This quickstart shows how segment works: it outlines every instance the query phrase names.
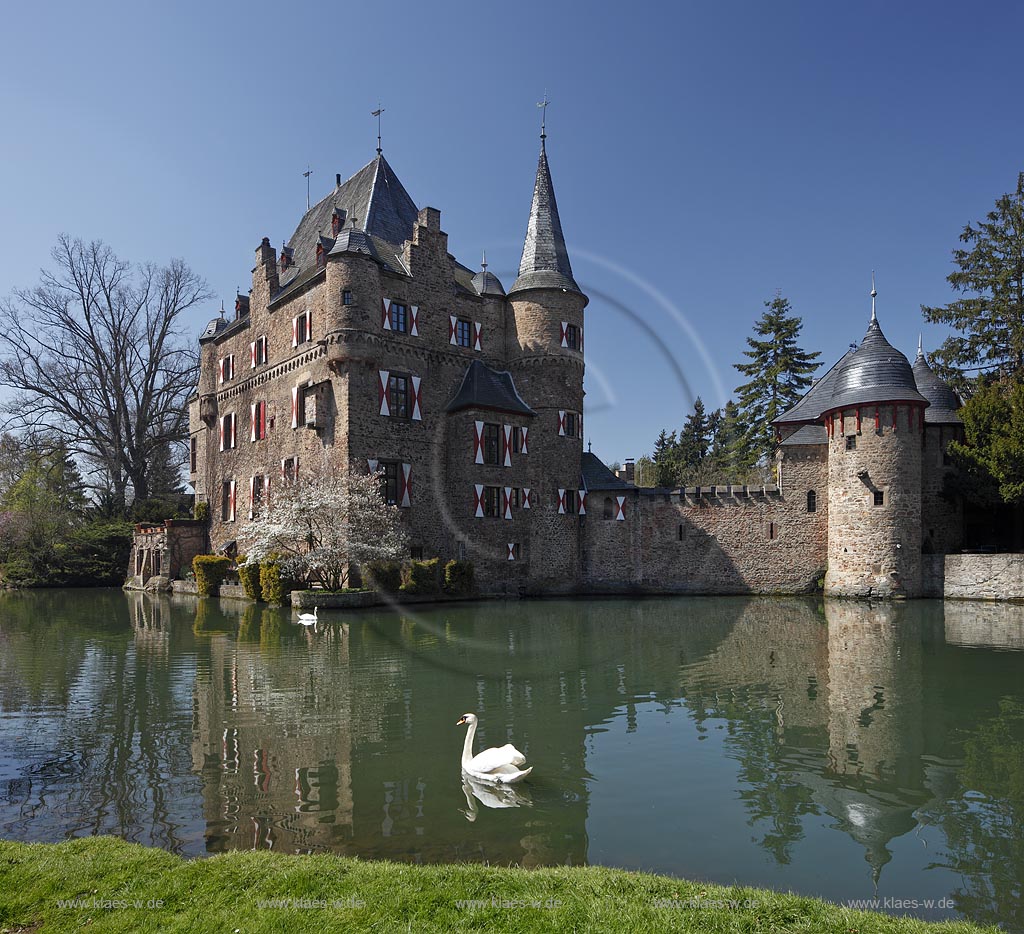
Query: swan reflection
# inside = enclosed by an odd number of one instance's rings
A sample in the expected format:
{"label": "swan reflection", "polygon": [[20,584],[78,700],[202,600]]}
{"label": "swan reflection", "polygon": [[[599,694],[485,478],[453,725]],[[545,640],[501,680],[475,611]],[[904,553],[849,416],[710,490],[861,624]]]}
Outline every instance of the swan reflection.
{"label": "swan reflection", "polygon": [[511,786],[482,782],[463,772],[462,777],[462,788],[467,804],[467,810],[460,809],[468,821],[472,822],[476,820],[478,813],[478,801],[485,807],[494,809],[532,806],[532,800],[527,791]]}

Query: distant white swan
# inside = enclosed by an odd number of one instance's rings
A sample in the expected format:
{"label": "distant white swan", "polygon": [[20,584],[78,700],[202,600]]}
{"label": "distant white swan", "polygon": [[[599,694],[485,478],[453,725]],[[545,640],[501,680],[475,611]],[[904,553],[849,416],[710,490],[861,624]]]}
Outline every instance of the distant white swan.
{"label": "distant white swan", "polygon": [[313,614],[305,613],[299,615],[297,620],[299,624],[307,626],[314,625],[317,623],[318,619],[317,613],[319,608],[315,605]]}
{"label": "distant white swan", "polygon": [[532,768],[520,769],[526,762],[526,756],[509,743],[499,748],[489,748],[474,756],[473,747],[478,720],[474,713],[466,713],[457,721],[457,725],[468,725],[461,761],[462,769],[469,777],[479,781],[497,784],[515,784],[523,780],[532,772]]}

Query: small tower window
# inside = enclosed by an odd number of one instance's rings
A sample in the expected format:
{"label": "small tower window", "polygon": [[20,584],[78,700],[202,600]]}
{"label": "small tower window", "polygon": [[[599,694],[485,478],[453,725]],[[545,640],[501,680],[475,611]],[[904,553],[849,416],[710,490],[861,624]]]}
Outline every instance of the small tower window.
{"label": "small tower window", "polygon": [[683,542],[684,538],[684,525],[679,523],[678,530],[678,540]]}
{"label": "small tower window", "polygon": [[579,351],[580,341],[579,329],[576,325],[568,324],[565,329],[566,333],[565,339],[566,345],[569,349]]}
{"label": "small tower window", "polygon": [[776,526],[774,522],[770,522],[768,531],[769,535],[769,540],[774,540],[776,537]]}
{"label": "small tower window", "polygon": [[472,344],[472,325],[470,321],[465,319],[457,319],[456,326],[456,342],[458,346],[469,348]]}
{"label": "small tower window", "polygon": [[392,302],[389,311],[391,330],[395,332],[406,333],[408,320],[407,315],[407,307],[403,304]]}
{"label": "small tower window", "polygon": [[847,451],[851,451],[856,449],[856,435],[847,435],[846,438],[846,442],[845,446]]}
{"label": "small tower window", "polygon": [[817,501],[815,489],[807,492],[807,512],[811,513],[816,512]]}
{"label": "small tower window", "polygon": [[353,304],[353,296],[352,291],[347,289],[342,291],[342,303],[347,306]]}
{"label": "small tower window", "polygon": [[878,490],[873,491],[873,502],[874,506],[884,506],[884,491]]}
{"label": "small tower window", "polygon": [[613,500],[609,497],[605,497],[603,503],[603,519],[609,520],[613,518],[614,514]]}

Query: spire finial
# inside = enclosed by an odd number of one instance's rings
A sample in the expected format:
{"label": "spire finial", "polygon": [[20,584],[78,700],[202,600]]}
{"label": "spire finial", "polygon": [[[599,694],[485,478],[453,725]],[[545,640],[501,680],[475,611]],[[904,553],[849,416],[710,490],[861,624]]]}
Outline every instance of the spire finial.
{"label": "spire finial", "polygon": [[870,294],[872,301],[871,322],[876,322],[876,314],[875,303],[877,292],[875,285],[875,279],[874,270],[872,270],[871,276],[872,282],[872,286]]}
{"label": "spire finial", "polygon": [[485,273],[488,265],[486,258],[486,250],[483,250],[482,253],[481,270]]}
{"label": "spire finial", "polygon": [[309,179],[312,171],[308,163],[307,165],[307,170],[303,173],[302,173],[306,180],[307,184],[307,193],[306,210],[308,211],[310,207],[310,184]]}
{"label": "spire finial", "polygon": [[378,101],[378,108],[370,114],[377,118],[378,126],[378,133],[377,135],[378,145],[376,150],[378,155],[382,155],[381,134],[381,116],[385,109],[380,105],[380,101]]}
{"label": "spire finial", "polygon": [[551,102],[547,97],[546,88],[541,102],[536,103],[542,110],[542,116],[541,135],[542,147],[544,146],[544,142],[546,139],[546,108]]}
{"label": "spire finial", "polygon": [[923,335],[919,332],[918,348],[917,353],[918,357],[923,357]]}

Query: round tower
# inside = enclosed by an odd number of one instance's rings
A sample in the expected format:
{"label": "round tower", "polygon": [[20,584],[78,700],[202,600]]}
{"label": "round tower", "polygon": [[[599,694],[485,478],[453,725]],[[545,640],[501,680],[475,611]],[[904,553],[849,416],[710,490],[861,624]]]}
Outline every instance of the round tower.
{"label": "round tower", "polygon": [[908,359],[887,341],[874,314],[875,287],[872,288],[872,317],[864,339],[855,352],[847,356],[837,374],[832,394],[822,417],[828,433],[828,566],[825,581],[826,596],[918,597],[921,586],[921,522],[922,442],[928,400],[917,390],[913,372]]}
{"label": "round tower", "polygon": [[538,503],[531,520],[530,577],[547,590],[571,590],[580,580],[580,521],[578,515],[584,505],[580,467],[583,447],[583,313],[587,301],[574,279],[562,231],[542,133],[539,161],[528,228],[518,275],[508,295],[509,320],[507,329],[510,367],[520,393],[538,416],[530,432],[530,471],[535,480]]}

